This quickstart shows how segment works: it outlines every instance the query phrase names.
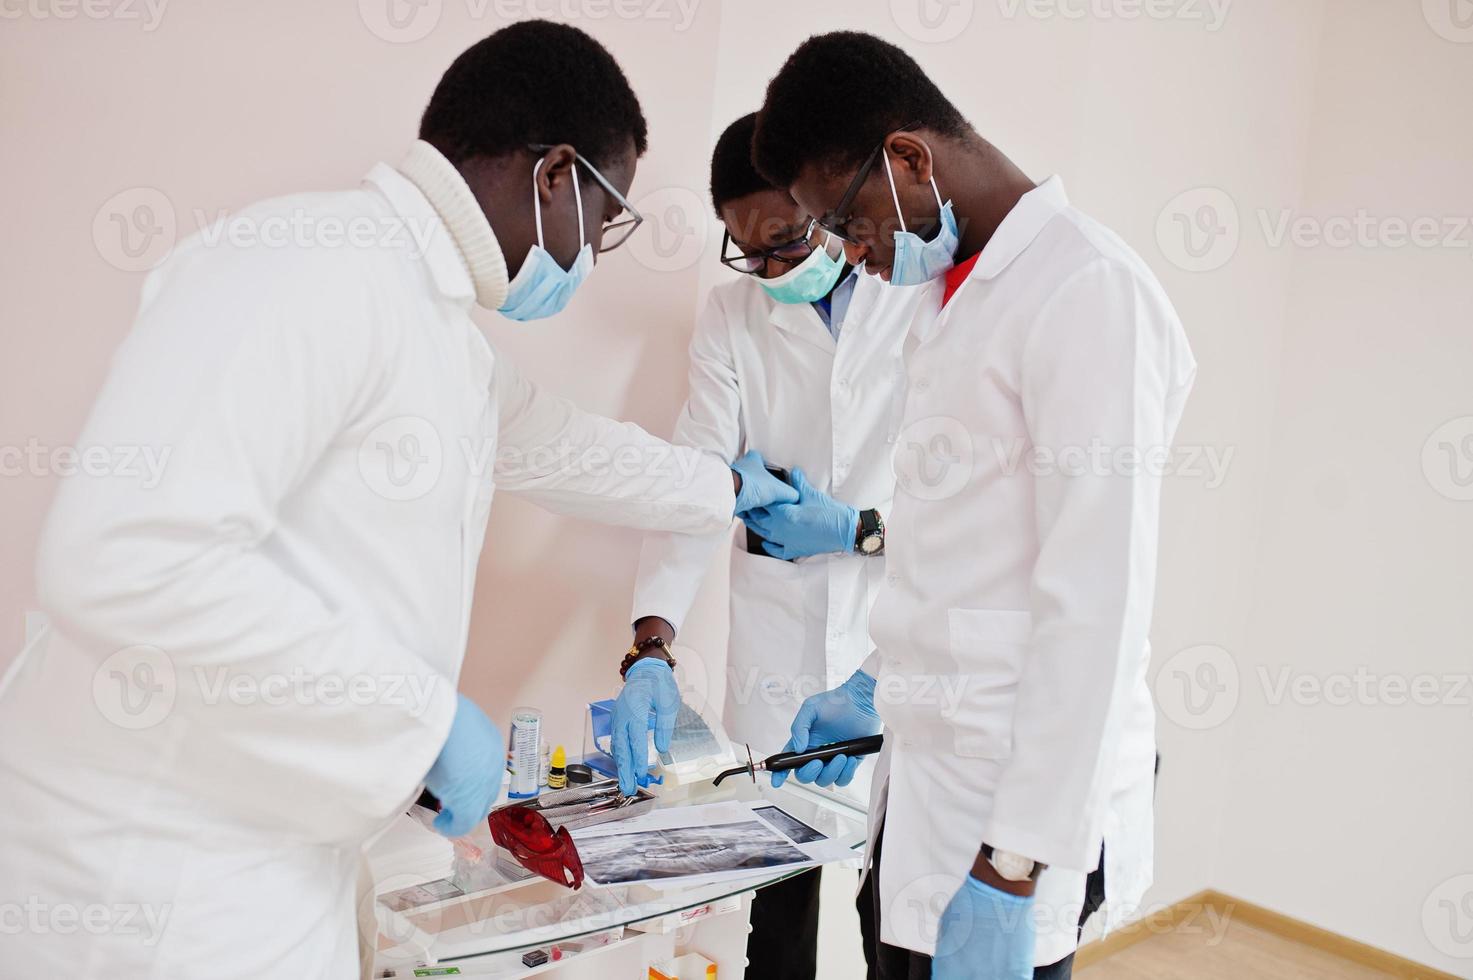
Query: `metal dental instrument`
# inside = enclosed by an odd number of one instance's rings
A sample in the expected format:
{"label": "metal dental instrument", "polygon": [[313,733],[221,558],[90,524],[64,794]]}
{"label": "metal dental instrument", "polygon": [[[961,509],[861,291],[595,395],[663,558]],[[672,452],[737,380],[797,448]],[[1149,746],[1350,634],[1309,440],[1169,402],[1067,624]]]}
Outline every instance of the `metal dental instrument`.
{"label": "metal dental instrument", "polygon": [[816,760],[827,761],[839,755],[862,756],[878,752],[883,744],[883,736],[879,734],[816,746],[802,752],[781,752],[761,760],[753,761],[749,745],[747,748],[748,764],[721,772],[712,782],[717,786],[730,775],[749,774],[755,784],[757,772],[776,772],[800,768],[808,762]]}

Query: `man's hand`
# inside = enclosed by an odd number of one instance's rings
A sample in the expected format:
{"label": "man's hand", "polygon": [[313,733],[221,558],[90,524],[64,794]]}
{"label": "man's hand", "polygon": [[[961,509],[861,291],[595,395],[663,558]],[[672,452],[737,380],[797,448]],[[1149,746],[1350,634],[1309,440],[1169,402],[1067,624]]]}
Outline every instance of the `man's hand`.
{"label": "man's hand", "polygon": [[639,786],[649,786],[648,728],[651,710],[655,715],[655,747],[657,752],[668,752],[681,702],[681,697],[671,668],[666,661],[657,657],[649,657],[632,663],[625,675],[624,686],[614,704],[611,739],[621,794],[633,796]]}
{"label": "man's hand", "polygon": [[[873,704],[874,679],[862,671],[856,671],[844,684],[837,688],[811,696],[803,702],[791,726],[791,736],[782,751],[804,751],[809,748],[878,733],[882,726]],[[820,786],[848,785],[863,760],[862,756],[848,757],[840,753],[826,762],[814,759],[794,772],[800,783],[816,783]],[[773,787],[781,786],[788,775],[788,770],[771,773]]]}
{"label": "man's hand", "polygon": [[1034,900],[1031,895],[1019,895],[1000,890],[969,874],[952,898],[941,917],[936,948],[932,961],[932,980],[1028,980],[1032,979],[1035,939]]}
{"label": "man's hand", "polygon": [[441,808],[433,823],[434,830],[448,837],[460,837],[470,832],[479,821],[485,819],[497,797],[505,767],[506,744],[496,726],[477,705],[463,694],[458,694],[457,706],[446,741],[425,779],[426,786],[440,801]]}
{"label": "man's hand", "polygon": [[765,461],[759,452],[751,450],[735,461],[731,468],[736,476],[736,501],[733,514],[740,515],[749,510],[781,503],[796,503],[799,495],[796,490],[767,471]]}
{"label": "man's hand", "polygon": [[802,470],[795,468],[792,472],[792,484],[798,495],[797,503],[772,505],[755,509],[743,516],[744,522],[764,539],[763,549],[774,557],[787,560],[821,554],[853,552],[855,548],[859,515],[857,508],[836,500],[810,484]]}

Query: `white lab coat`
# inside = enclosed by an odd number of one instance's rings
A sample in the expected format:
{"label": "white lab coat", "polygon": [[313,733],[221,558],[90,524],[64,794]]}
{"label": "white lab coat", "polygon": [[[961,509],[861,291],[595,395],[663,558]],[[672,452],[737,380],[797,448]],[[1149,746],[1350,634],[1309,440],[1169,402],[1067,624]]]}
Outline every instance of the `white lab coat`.
{"label": "white lab coat", "polygon": [[[760,451],[771,466],[802,469],[813,485],[860,509],[889,511],[895,483],[890,460],[904,404],[903,345],[922,290],[892,288],[864,274],[856,279],[837,343],[811,304],[782,304],[771,299],[752,276],[713,288],[699,318],[690,345],[689,396],[675,426],[673,441],[733,460],[751,448]],[[746,553],[744,525],[737,521],[730,559],[730,628],[722,722],[729,735],[765,756],[781,749],[802,698],[843,682],[869,654],[868,614],[883,577],[883,558],[846,554],[816,556],[791,562]],[[631,616],[661,616],[680,630],[702,579],[727,534],[693,535],[654,533],[645,536]]]}
{"label": "white lab coat", "polygon": [[[1054,177],[1020,199],[944,310],[917,328],[908,364],[909,394],[895,463],[899,482],[888,538],[887,577],[870,622],[877,650],[867,665],[878,679],[875,702],[888,731],[871,811],[884,819],[882,940],[928,954],[934,950],[938,914],[969,870],[981,842],[1048,863],[1037,889],[1037,964],[1053,963],[1072,951],[1086,872],[1094,868],[1105,840],[1108,926],[1138,903],[1151,877],[1154,714],[1146,679],[1160,500],[1159,464],[1135,467],[1125,458],[1132,447],[1158,454],[1170,446],[1196,370],[1174,309],[1145,263],[1115,235],[1068,205],[1060,179]],[[1079,455],[1095,445],[1121,453],[1097,468]],[[943,283],[933,282],[930,310],[939,310]]]}
{"label": "white lab coat", "polygon": [[[0,872],[9,900],[34,901],[42,926],[4,937],[5,967],[42,976],[154,978],[356,977],[354,895],[361,843],[413,798],[451,725],[480,551],[495,484],[564,513],[640,527],[706,532],[728,526],[733,502],[729,469],[712,456],[669,447],[634,426],[590,416],[538,390],[491,350],[469,316],[475,290],[455,244],[423,194],[399,172],[379,165],[359,190],[265,201],[244,214],[265,226],[272,217],[385,229],[400,220],[431,231],[425,252],[391,245],[244,247],[190,240],[146,279],[138,322],[119,350],[81,440],[84,445],[162,447],[172,453],[156,488],[124,476],[70,478],[61,489],[41,542],[37,583],[58,635],[18,665],[0,706]],[[584,466],[541,449],[575,452],[594,446],[663,463],[638,469]],[[139,659],[112,655],[142,643],[158,649]],[[71,910],[97,909],[98,930]]]}

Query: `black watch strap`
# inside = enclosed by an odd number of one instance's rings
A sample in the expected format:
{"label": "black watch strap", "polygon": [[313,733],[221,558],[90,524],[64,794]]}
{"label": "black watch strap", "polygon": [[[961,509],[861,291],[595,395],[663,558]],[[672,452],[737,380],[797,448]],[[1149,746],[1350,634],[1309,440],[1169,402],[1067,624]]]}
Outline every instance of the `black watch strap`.
{"label": "black watch strap", "polygon": [[[875,555],[883,552],[885,527],[878,510],[872,508],[860,511],[855,544],[856,551],[865,555]],[[875,542],[867,548],[867,542]]]}

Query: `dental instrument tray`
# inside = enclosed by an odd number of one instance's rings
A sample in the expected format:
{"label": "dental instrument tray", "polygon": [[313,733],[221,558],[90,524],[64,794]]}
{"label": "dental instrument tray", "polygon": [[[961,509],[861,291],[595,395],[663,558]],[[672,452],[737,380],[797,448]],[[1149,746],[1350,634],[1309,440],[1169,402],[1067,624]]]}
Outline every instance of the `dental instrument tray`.
{"label": "dental instrument tray", "polygon": [[505,805],[526,807],[538,811],[554,828],[565,827],[572,830],[643,814],[653,809],[656,798],[647,788],[638,788],[635,796],[625,797],[620,794],[617,779],[603,779],[559,790],[545,791],[532,799],[514,801]]}

